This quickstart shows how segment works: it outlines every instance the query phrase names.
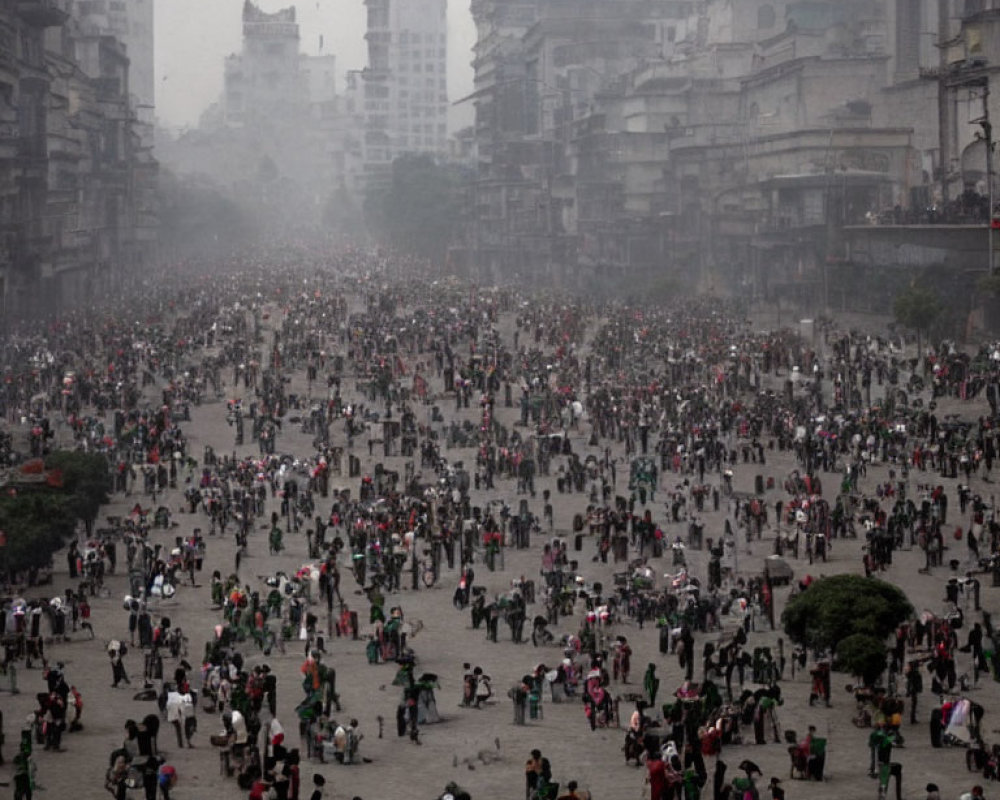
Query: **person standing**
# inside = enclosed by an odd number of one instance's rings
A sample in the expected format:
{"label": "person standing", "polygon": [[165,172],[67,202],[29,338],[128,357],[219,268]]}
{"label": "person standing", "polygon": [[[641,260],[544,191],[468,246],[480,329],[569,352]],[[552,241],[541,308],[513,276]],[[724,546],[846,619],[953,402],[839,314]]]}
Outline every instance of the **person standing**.
{"label": "person standing", "polygon": [[644,688],[646,692],[650,707],[655,706],[658,690],[660,682],[655,673],[656,668],[654,663],[649,663],[644,678]]}
{"label": "person standing", "polygon": [[264,692],[268,707],[269,713],[272,718],[276,717],[276,701],[277,681],[276,676],[272,674],[271,668],[266,663],[261,667],[264,677]]}
{"label": "person standing", "polygon": [[541,750],[533,749],[525,766],[526,784],[526,795],[530,798],[535,793],[541,793],[551,781],[551,766],[549,760],[542,756]]}
{"label": "person standing", "polygon": [[578,783],[572,780],[567,783],[567,792],[559,796],[557,800],[581,800],[586,797],[590,797],[588,793],[584,793],[582,794],[577,791],[578,787]]}
{"label": "person standing", "polygon": [[193,748],[192,739],[197,728],[196,705],[196,699],[193,691],[189,687],[188,691],[182,694],[182,708],[184,720],[184,733],[188,748]]}
{"label": "person standing", "polygon": [[166,702],[166,720],[174,727],[176,735],[178,748],[180,749],[184,748],[183,728],[184,722],[183,699],[181,694],[176,688],[172,687],[167,691]]}
{"label": "person standing", "polygon": [[124,681],[125,683],[131,685],[125,669],[123,659],[127,651],[124,645],[114,639],[109,646],[108,652],[112,669],[112,673],[113,681],[112,688],[117,688],[120,682]]}
{"label": "person standing", "polygon": [[32,765],[30,753],[22,749],[17,754],[13,760],[14,800],[32,800],[32,784],[31,769]]}
{"label": "person standing", "polygon": [[78,563],[79,553],[77,543],[74,539],[70,544],[67,554],[67,562],[70,580],[76,580],[78,577]]}
{"label": "person standing", "polygon": [[978,677],[978,673],[988,672],[989,668],[984,654],[983,645],[983,631],[981,623],[976,622],[969,632],[966,648],[971,652],[973,663],[974,674]]}
{"label": "person standing", "polygon": [[650,787],[650,800],[661,800],[666,793],[668,784],[666,766],[659,751],[655,751],[648,753],[647,762],[647,774],[646,781]]}
{"label": "person standing", "polygon": [[168,764],[161,764],[158,770],[157,776],[157,780],[163,800],[170,800],[170,791],[176,783],[177,779],[176,769],[172,766]]}
{"label": "person standing", "polygon": [[325,792],[324,793],[325,780],[324,776],[316,772],[313,776],[313,782],[314,788],[309,800],[324,800]]}
{"label": "person standing", "polygon": [[918,661],[910,661],[906,673],[906,695],[910,700],[910,724],[917,724],[916,714],[919,694],[923,691],[923,683]]}

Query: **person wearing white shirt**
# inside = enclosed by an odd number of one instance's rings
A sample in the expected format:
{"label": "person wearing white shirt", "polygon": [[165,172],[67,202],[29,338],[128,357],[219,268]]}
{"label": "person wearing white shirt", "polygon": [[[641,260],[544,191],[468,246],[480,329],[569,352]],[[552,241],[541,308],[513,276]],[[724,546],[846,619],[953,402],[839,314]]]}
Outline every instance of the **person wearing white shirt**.
{"label": "person wearing white shirt", "polygon": [[191,690],[186,693],[182,694],[182,708],[184,720],[184,732],[188,747],[193,749],[192,738],[197,728],[196,705],[195,695]]}
{"label": "person wearing white shirt", "polygon": [[179,749],[184,747],[183,732],[183,727],[184,713],[183,708],[184,702],[181,694],[176,689],[172,689],[167,692],[166,706],[165,708],[167,721],[174,726],[176,734]]}

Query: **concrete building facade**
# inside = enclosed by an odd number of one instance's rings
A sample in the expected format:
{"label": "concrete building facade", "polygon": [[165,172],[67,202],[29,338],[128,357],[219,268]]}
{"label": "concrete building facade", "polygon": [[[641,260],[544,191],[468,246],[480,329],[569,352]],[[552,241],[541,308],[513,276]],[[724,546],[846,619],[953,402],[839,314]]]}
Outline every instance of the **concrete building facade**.
{"label": "concrete building facade", "polygon": [[157,164],[140,139],[140,128],[129,88],[129,62],[124,43],[85,24],[69,0],[0,0],[0,307],[5,322],[24,316],[50,313],[75,304],[90,302],[125,283],[155,257],[156,224],[155,199]]}
{"label": "concrete building facade", "polygon": [[122,43],[129,61],[129,84],[130,100],[139,120],[146,125],[152,126],[155,120],[155,77],[154,0],[73,0],[74,15],[85,33],[111,36]]}
{"label": "concrete building facade", "polygon": [[447,32],[447,0],[365,0],[367,15],[366,41],[368,52],[368,63],[362,74],[364,133],[364,169],[369,180],[377,180],[388,175],[393,160],[404,153],[424,153],[443,158],[448,153]]}
{"label": "concrete building facade", "polygon": [[[721,0],[630,3],[625,0],[573,3],[562,19],[560,2],[473,0],[479,38],[475,48],[478,172],[475,184],[478,220],[465,242],[467,264],[486,278],[534,274],[557,280],[620,283],[624,277],[641,280],[665,271],[686,285],[734,291],[762,298],[783,295],[819,304],[829,302],[831,275],[852,257],[848,231],[856,225],[932,216],[960,217],[985,199],[985,146],[975,138],[984,130],[973,118],[994,114],[995,92],[984,107],[982,97],[995,64],[1000,64],[1000,14],[993,0]],[[522,27],[500,24],[513,17]]]}
{"label": "concrete building facade", "polygon": [[247,0],[242,9],[242,48],[224,60],[224,87],[219,100],[204,113],[197,130],[186,132],[176,139],[157,143],[165,165],[184,179],[207,180],[250,215],[259,230],[286,233],[298,230],[314,230],[332,221],[329,214],[336,209],[335,196],[343,207],[349,176],[354,168],[357,133],[352,130],[342,107],[345,99],[337,93],[336,58],[333,54],[307,56],[301,52],[300,30],[294,6],[269,13]]}

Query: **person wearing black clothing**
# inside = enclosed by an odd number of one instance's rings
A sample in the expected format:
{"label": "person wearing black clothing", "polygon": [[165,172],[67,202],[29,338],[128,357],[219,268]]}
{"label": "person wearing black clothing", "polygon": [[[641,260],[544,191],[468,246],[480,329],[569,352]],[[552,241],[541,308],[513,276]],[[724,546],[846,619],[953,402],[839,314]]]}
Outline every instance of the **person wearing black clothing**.
{"label": "person wearing black clothing", "polygon": [[314,773],[313,779],[314,789],[309,800],[323,800],[324,796],[324,790],[325,780],[324,776],[318,773]]}
{"label": "person wearing black clothing", "polygon": [[276,677],[271,671],[270,667],[266,664],[261,667],[264,674],[264,692],[268,706],[269,712],[272,718],[276,717],[276,694],[277,684]]}
{"label": "person wearing black clothing", "polygon": [[145,800],[156,800],[156,791],[158,786],[159,768],[163,762],[160,757],[149,755],[140,766],[145,796]]}
{"label": "person wearing black clothing", "polygon": [[918,661],[911,661],[906,672],[906,696],[910,698],[910,724],[917,724],[916,713],[919,694],[923,691],[923,683]]}
{"label": "person wearing black clothing", "polygon": [[531,797],[534,792],[541,790],[551,782],[552,772],[549,760],[542,756],[541,750],[535,749],[530,752],[530,757],[526,763],[525,768],[527,796]]}
{"label": "person wearing black clothing", "polygon": [[971,653],[974,663],[974,667],[977,672],[987,672],[988,668],[983,649],[983,632],[981,624],[977,621],[969,631],[966,647]]}

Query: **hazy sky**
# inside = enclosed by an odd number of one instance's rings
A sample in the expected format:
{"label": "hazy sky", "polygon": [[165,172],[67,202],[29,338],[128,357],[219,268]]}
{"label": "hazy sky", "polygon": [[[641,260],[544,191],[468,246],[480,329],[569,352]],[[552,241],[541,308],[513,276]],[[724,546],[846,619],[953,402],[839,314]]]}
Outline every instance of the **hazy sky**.
{"label": "hazy sky", "polygon": [[[171,128],[195,126],[203,110],[218,98],[222,87],[224,56],[240,50],[243,0],[156,0],[156,114],[163,124]],[[366,61],[364,36],[366,12],[362,0],[257,0],[257,4],[268,13],[292,5],[296,5],[303,53],[318,54],[320,35],[324,40],[323,53],[337,55],[337,90],[342,93],[346,71],[363,68]],[[449,98],[454,101],[472,92],[471,48],[476,37],[470,11],[470,0],[449,0]],[[471,104],[453,109],[453,125],[468,125]]]}

